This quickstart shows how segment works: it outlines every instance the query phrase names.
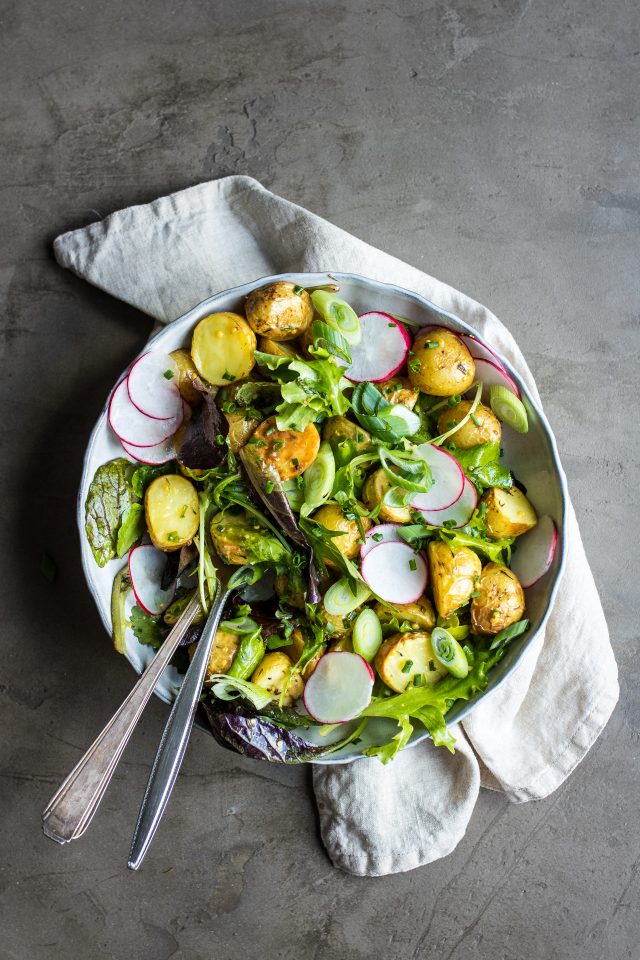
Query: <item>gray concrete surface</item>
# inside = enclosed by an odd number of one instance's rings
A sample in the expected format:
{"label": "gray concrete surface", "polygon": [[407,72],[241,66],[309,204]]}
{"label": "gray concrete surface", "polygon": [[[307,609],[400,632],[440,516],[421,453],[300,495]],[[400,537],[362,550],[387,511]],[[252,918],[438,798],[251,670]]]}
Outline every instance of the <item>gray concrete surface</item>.
{"label": "gray concrete surface", "polygon": [[[465,960],[596,960],[640,957],[637,595],[640,560],[637,514],[638,468],[639,252],[638,5],[622,0],[441,0],[279,0],[144,0],[125,2],[19,0],[1,3],[0,283],[3,306],[0,501],[2,561],[0,956],[8,960],[217,958],[221,960],[359,960],[363,958]],[[57,268],[49,248],[55,234],[132,203],[230,172],[246,173],[358,235],[453,284],[489,305],[513,329],[533,368],[558,440],[620,665],[623,698],[602,739],[565,785],[545,802],[515,806],[497,794],[483,793],[466,837],[449,858],[406,875],[363,881],[333,870],[320,845],[307,770],[259,766],[224,753],[202,734],[193,741],[176,794],[141,874],[127,873],[124,862],[137,805],[166,712],[160,702],[151,703],[95,823],[83,841],[62,849],[41,837],[38,815],[54,789],[131,686],[130,667],[112,653],[82,580],[73,503],[87,434],[116,375],[145,341],[151,322]],[[58,561],[59,581],[51,587],[38,572],[43,549]]]}

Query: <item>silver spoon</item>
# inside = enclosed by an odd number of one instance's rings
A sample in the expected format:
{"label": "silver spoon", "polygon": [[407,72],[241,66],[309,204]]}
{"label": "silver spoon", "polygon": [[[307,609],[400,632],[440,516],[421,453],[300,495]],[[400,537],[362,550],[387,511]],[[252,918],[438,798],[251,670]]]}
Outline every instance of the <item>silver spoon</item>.
{"label": "silver spoon", "polygon": [[247,564],[232,571],[225,567],[219,567],[215,594],[210,612],[196,650],[174,704],[162,735],[145,790],[133,836],[128,865],[130,869],[138,870],[155,834],[170,797],[185,754],[202,688],[213,642],[223,609],[231,593],[238,588],[254,582],[262,575],[253,565]]}

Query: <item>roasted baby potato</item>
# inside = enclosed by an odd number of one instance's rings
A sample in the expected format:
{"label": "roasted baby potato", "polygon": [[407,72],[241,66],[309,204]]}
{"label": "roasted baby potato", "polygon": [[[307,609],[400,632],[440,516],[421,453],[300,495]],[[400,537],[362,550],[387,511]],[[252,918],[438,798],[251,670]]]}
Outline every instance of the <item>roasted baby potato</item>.
{"label": "roasted baby potato", "polygon": [[353,626],[357,616],[358,610],[347,616],[333,615],[327,613],[322,605],[318,610],[319,616],[324,626],[327,639],[336,639],[340,637],[350,637],[353,631]]}
{"label": "roasted baby potato", "polygon": [[446,619],[468,601],[477,588],[482,569],[481,561],[473,551],[465,547],[454,547],[440,540],[431,540],[428,545],[428,554],[430,570],[430,581],[437,613]]}
{"label": "roasted baby potato", "polygon": [[257,333],[274,341],[286,341],[293,340],[309,327],[313,316],[313,306],[309,293],[287,281],[277,281],[251,292],[247,298],[245,305],[246,317],[252,329]]}
{"label": "roasted baby potato", "polygon": [[247,416],[241,411],[225,413],[224,415],[228,423],[228,437],[231,450],[235,453],[244,446],[260,422],[258,419]]}
{"label": "roasted baby potato", "polygon": [[518,536],[535,526],[537,522],[537,515],[532,505],[522,491],[515,486],[508,489],[491,488],[484,493],[480,502],[486,505],[485,518],[488,532],[490,536],[497,539]]}
{"label": "roasted baby potato", "polygon": [[[295,665],[304,653],[304,648],[305,644],[303,634],[299,628],[295,628],[292,633],[290,638],[291,642],[288,646],[280,648],[282,653],[286,654]],[[326,649],[323,644],[301,673],[305,681],[310,677]]]}
{"label": "roasted baby potato", "polygon": [[525,610],[525,602],[524,591],[515,574],[504,565],[491,562],[484,567],[476,589],[478,596],[474,597],[471,604],[471,624],[474,632],[493,635],[521,619]]}
{"label": "roasted baby potato", "polygon": [[[471,418],[450,437],[451,442],[460,448],[465,449],[484,443],[491,442],[501,443],[501,424],[490,408],[480,402]],[[471,401],[462,401],[452,408],[446,408],[440,415],[438,422],[438,432],[443,434],[459,423],[468,413],[472,405]]]}
{"label": "roasted baby potato", "polygon": [[392,404],[400,403],[412,410],[415,406],[419,396],[419,391],[412,385],[410,379],[403,377],[395,376],[387,380],[376,384],[377,387],[388,402]]}
{"label": "roasted baby potato", "polygon": [[362,498],[367,507],[372,510],[381,504],[378,516],[380,520],[396,523],[409,523],[411,519],[411,512],[409,507],[395,506],[389,506],[383,502],[384,495],[394,486],[383,468],[380,468],[368,476],[363,487]]}
{"label": "roasted baby potato", "polygon": [[433,685],[449,672],[436,660],[429,632],[408,632],[396,634],[384,641],[375,657],[375,667],[380,677],[386,685],[396,692],[401,693],[408,687],[415,684],[414,678],[420,675],[421,679],[418,684]]}
{"label": "roasted baby potato", "polygon": [[298,672],[291,673],[293,662],[286,654],[280,651],[273,651],[267,653],[252,675],[250,680],[273,695],[273,699],[279,699],[286,683],[286,693],[282,700],[282,706],[290,706],[303,694],[304,686],[302,678]]}
{"label": "roasted baby potato", "polygon": [[152,542],[158,549],[169,552],[180,548],[191,541],[198,529],[199,519],[199,502],[197,490],[190,481],[181,475],[168,475],[158,477],[148,485],[145,495],[145,512],[147,528]]}
{"label": "roasted baby potato", "polygon": [[[218,629],[215,635],[206,670],[205,682],[209,681],[214,674],[226,674],[230,668],[238,649],[240,641],[240,635]],[[191,660],[197,648],[197,643],[192,643],[187,650]]]}
{"label": "roasted baby potato", "polygon": [[320,444],[320,435],[313,423],[309,423],[302,431],[290,430],[278,430],[274,416],[262,422],[256,429],[251,440],[262,458],[274,467],[283,481],[293,478],[303,473],[317,457]]}
{"label": "roasted baby potato", "polygon": [[359,455],[368,452],[373,449],[371,435],[359,425],[354,423],[343,416],[338,416],[329,417],[324,423],[322,435],[322,439],[333,444],[339,444],[345,441],[350,441],[353,445],[354,452]]}
{"label": "roasted baby potato", "polygon": [[[178,369],[177,387],[184,400],[191,406],[196,406],[202,402],[202,389],[206,389],[209,385],[204,383],[193,362],[191,355],[187,349],[178,349],[169,354],[176,364]],[[195,384],[199,385],[201,389],[197,389]]]}
{"label": "roasted baby potato", "polygon": [[432,603],[425,597],[421,597],[417,602],[402,605],[376,602],[374,610],[382,623],[388,622],[392,619],[396,619],[400,622],[408,622],[416,630],[422,630],[431,631],[436,624],[436,618]]}
{"label": "roasted baby potato", "polygon": [[197,371],[209,384],[221,386],[246,377],[255,365],[256,336],[244,318],[237,314],[229,312],[221,312],[208,315],[199,322],[194,330],[191,349],[191,355]]}
{"label": "roasted baby potato", "polygon": [[276,357],[299,358],[301,354],[295,349],[296,345],[292,343],[276,341],[265,337],[258,337],[258,350],[262,352]]}
{"label": "roasted baby potato", "polygon": [[354,652],[351,635],[349,634],[340,637],[332,642],[329,647],[329,652]]}
{"label": "roasted baby potato", "polygon": [[252,555],[270,556],[275,559],[281,559],[285,549],[273,535],[245,511],[233,512],[226,510],[215,514],[210,521],[210,535],[215,550],[224,562],[234,565],[240,565],[251,561]]}
{"label": "roasted baby potato", "polygon": [[[344,514],[342,509],[337,503],[331,502],[321,507],[312,515],[312,519],[323,526],[328,530],[344,532],[341,536],[332,538],[332,543],[345,557],[352,558],[357,555],[361,542],[361,537],[358,525],[355,520],[348,519]],[[365,531],[371,527],[371,520],[367,517],[361,517],[362,523]],[[327,561],[327,565],[332,565],[331,561]]]}
{"label": "roasted baby potato", "polygon": [[413,355],[408,364],[409,378],[414,387],[428,394],[443,397],[464,393],[472,385],[475,374],[475,364],[468,349],[463,342],[450,331],[443,328],[430,328],[419,331],[414,341],[412,349]]}

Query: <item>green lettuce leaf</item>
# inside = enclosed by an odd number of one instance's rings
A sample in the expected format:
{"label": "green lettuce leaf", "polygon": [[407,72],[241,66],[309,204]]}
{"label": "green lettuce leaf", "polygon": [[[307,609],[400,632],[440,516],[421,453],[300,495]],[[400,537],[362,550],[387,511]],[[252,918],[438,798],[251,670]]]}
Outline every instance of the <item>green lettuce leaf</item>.
{"label": "green lettuce leaf", "polygon": [[130,619],[130,624],[136,638],[141,644],[150,646],[157,650],[160,647],[164,639],[166,631],[162,630],[162,616],[152,617],[136,604],[131,608]]}
{"label": "green lettuce leaf", "polygon": [[124,518],[137,500],[131,481],[134,465],[126,458],[117,458],[102,465],[98,468],[90,485],[85,504],[85,531],[94,557],[99,567],[104,567],[108,561],[116,557],[118,548],[118,534]]}
{"label": "green lettuce leaf", "polygon": [[146,527],[144,506],[140,503],[132,503],[123,517],[121,525],[118,531],[116,549],[117,556],[121,558],[126,555],[132,546],[138,541],[145,531]]}

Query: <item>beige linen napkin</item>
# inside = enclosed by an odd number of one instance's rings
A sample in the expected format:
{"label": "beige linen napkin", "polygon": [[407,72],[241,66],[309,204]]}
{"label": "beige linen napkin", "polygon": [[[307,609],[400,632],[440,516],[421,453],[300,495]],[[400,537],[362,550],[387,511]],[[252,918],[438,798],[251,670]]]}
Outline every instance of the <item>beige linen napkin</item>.
{"label": "beige linen napkin", "polygon": [[[409,870],[449,854],[464,834],[481,784],[503,791],[514,801],[542,798],[554,790],[582,759],[607,722],[618,698],[617,670],[601,605],[583,548],[573,509],[569,504],[567,527],[567,563],[553,611],[545,629],[516,672],[454,730],[458,743],[455,757],[426,741],[404,752],[385,768],[376,759],[314,768],[314,783],[323,839],[334,864],[355,874],[373,876]],[[59,236],[53,245],[58,262],[92,283],[166,324],[211,294],[263,276],[284,272],[349,271],[411,289],[467,321],[513,364],[537,399],[538,394],[531,374],[512,336],[485,307],[424,273],[372,247],[300,207],[273,194],[249,177],[233,176],[187,189],[149,204],[118,211],[102,221]],[[571,656],[578,645],[582,656]]]}

